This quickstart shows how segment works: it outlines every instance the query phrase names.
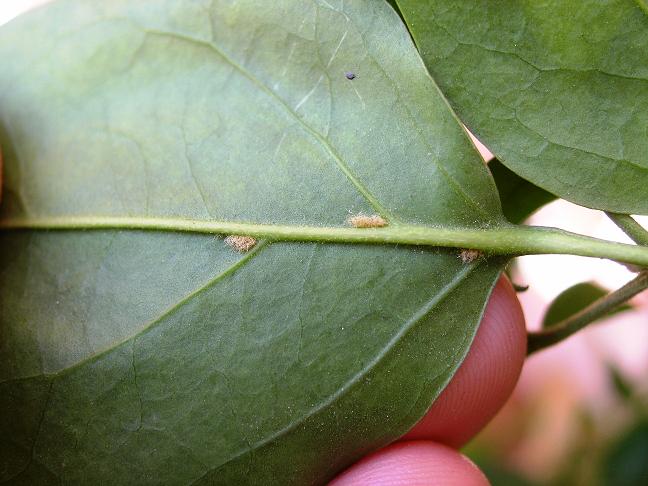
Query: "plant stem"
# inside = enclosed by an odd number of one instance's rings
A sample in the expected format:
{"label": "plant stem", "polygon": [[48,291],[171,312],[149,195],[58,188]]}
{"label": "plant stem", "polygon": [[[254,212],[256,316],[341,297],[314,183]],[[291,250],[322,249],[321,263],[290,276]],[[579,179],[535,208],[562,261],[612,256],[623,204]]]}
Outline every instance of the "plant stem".
{"label": "plant stem", "polygon": [[631,281],[617,290],[597,300],[584,309],[548,329],[538,332],[528,334],[528,355],[557,343],[565,339],[588,325],[599,318],[604,316],[618,307],[637,294],[648,288],[648,271],[643,271]]}
{"label": "plant stem", "polygon": [[648,246],[648,231],[633,219],[630,215],[610,212],[606,212],[606,215],[622,230],[634,241],[639,245]]}
{"label": "plant stem", "polygon": [[308,241],[338,243],[399,244],[474,249],[491,254],[515,256],[529,254],[569,254],[610,259],[641,266],[648,267],[648,248],[639,246],[601,240],[553,228],[534,227],[521,225],[508,225],[485,229],[473,228],[447,228],[417,225],[394,224],[380,228],[326,227],[289,225],[279,225],[164,218],[114,217],[83,216],[79,217],[52,217],[0,220],[0,230],[20,229],[51,230],[95,230],[118,229],[245,235],[275,241]]}

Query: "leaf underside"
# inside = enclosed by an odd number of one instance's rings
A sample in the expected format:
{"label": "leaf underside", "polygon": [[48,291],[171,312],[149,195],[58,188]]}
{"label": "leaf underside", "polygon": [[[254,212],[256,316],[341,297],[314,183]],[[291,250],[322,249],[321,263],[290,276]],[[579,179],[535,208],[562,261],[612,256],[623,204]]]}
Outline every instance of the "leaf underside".
{"label": "leaf underside", "polygon": [[494,159],[488,162],[488,167],[495,181],[501,202],[503,212],[508,221],[515,224],[521,224],[538,209],[556,199],[554,195],[548,192],[520,177],[505,166],[498,159]]}
{"label": "leaf underside", "polygon": [[[545,313],[542,323],[542,328],[550,328],[581,311],[594,302],[608,294],[610,292],[594,282],[581,282],[566,289],[557,296],[551,303]],[[608,314],[610,316],[623,311],[632,309],[632,305],[624,304]]]}
{"label": "leaf underside", "polygon": [[533,0],[492,2],[487,0],[454,1],[396,0],[431,74],[466,124],[505,165],[522,177],[562,198],[587,207],[631,214],[648,214],[648,68],[648,7],[644,0],[621,0],[566,2],[559,0],[539,2]]}
{"label": "leaf underside", "polygon": [[[450,379],[466,353],[501,265],[488,259],[465,265],[450,249],[259,241],[249,253],[236,253],[217,235],[125,230],[95,231],[3,231],[0,237],[0,480],[23,484],[320,484],[367,452],[393,441],[419,419]],[[380,214],[391,226],[406,223],[453,227],[491,227],[505,223],[492,179],[426,71],[400,19],[386,3],[369,0],[349,2],[283,0],[279,2],[63,0],[22,17],[0,30],[0,139],[6,165],[1,216],[5,221],[82,216],[160,217],[286,225],[343,226],[350,213]]]}

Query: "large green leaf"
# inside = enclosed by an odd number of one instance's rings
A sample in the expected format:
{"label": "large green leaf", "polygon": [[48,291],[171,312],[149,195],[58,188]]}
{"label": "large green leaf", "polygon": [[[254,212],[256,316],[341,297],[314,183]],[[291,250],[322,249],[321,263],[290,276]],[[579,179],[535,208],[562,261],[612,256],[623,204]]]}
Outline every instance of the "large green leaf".
{"label": "large green leaf", "polygon": [[[548,328],[553,326],[581,311],[597,300],[607,295],[609,291],[603,288],[594,282],[581,282],[566,289],[557,296],[550,304],[543,318],[542,327]],[[607,317],[633,308],[628,304],[623,304],[609,313]]]}
{"label": "large green leaf", "polygon": [[[393,230],[414,224],[441,227],[493,227],[504,222],[492,179],[428,75],[400,19],[386,3],[375,1],[191,1],[65,0],[29,14],[0,30],[0,138],[6,161],[1,227],[38,221],[41,229],[0,231],[0,480],[23,484],[314,484],[323,482],[363,454],[392,441],[414,424],[444,387],[467,352],[500,265],[492,259],[463,264],[453,249],[262,241],[248,253],[237,254],[218,236],[168,231],[197,222],[240,222],[288,227],[343,227],[349,213],[379,213]],[[112,230],[45,230],[76,217],[117,221]],[[140,231],[118,223],[122,217],[165,223],[165,231]]]}
{"label": "large green leaf", "polygon": [[563,198],[585,206],[625,213],[648,214],[648,135],[648,7],[644,0],[583,0],[579,1],[491,0],[396,0],[430,72],[466,124],[506,166],[533,183]]}

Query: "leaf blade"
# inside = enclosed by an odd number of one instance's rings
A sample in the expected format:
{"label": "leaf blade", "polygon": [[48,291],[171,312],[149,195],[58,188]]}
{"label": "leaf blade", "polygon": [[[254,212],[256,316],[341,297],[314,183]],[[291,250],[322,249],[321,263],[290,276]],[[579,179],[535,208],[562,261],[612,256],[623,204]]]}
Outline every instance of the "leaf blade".
{"label": "leaf blade", "polygon": [[619,208],[619,212],[646,214],[645,186],[648,179],[645,138],[642,132],[645,110],[636,109],[648,103],[647,61],[648,17],[635,1],[623,0],[602,4],[588,2],[575,9],[563,2],[492,3],[477,1],[454,4],[450,2],[433,3],[416,0],[398,0],[399,5],[430,71],[468,127],[477,134],[505,165],[522,177],[558,196],[584,206],[600,209]]}

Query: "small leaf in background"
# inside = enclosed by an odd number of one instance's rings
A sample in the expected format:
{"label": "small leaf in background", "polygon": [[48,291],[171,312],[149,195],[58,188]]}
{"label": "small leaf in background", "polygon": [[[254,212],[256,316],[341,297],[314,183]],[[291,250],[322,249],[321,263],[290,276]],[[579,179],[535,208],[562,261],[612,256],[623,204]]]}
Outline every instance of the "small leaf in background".
{"label": "small leaf in background", "polygon": [[505,166],[497,159],[493,159],[487,163],[495,181],[500,197],[503,212],[506,218],[511,222],[515,224],[521,224],[532,214],[541,207],[556,199],[556,196],[520,177]]}
{"label": "small leaf in background", "polygon": [[618,442],[611,447],[604,461],[603,467],[602,484],[606,486],[645,486],[648,482],[648,422],[642,421],[629,430]]}
{"label": "small leaf in background", "polygon": [[648,408],[644,397],[642,397],[643,390],[631,382],[624,374],[620,368],[613,363],[607,363],[606,369],[607,369],[611,386],[619,400],[628,408],[633,411],[635,416],[644,418],[648,417]]}
{"label": "small leaf in background", "polygon": [[466,125],[504,164],[522,177],[560,197],[584,206],[630,214],[648,214],[648,138],[645,133],[648,122],[648,8],[644,0],[582,0],[578,2],[522,0],[513,1],[469,0],[396,0],[432,76]]}
{"label": "small leaf in background", "polygon": [[[558,295],[551,303],[545,314],[542,324],[542,328],[548,328],[573,315],[580,311],[598,299],[608,294],[608,291],[604,289],[597,284],[592,282],[582,282],[568,288]],[[612,315],[633,308],[628,304],[624,304],[607,315]]]}
{"label": "small leaf in background", "polygon": [[633,396],[633,385],[629,383],[619,368],[615,365],[611,363],[608,363],[607,368],[609,375],[611,383],[616,393],[620,398],[626,402],[630,401]]}

